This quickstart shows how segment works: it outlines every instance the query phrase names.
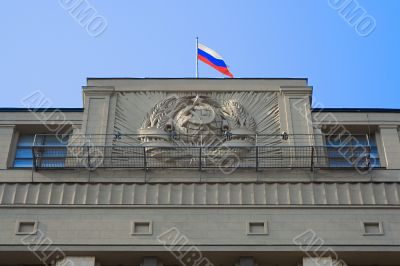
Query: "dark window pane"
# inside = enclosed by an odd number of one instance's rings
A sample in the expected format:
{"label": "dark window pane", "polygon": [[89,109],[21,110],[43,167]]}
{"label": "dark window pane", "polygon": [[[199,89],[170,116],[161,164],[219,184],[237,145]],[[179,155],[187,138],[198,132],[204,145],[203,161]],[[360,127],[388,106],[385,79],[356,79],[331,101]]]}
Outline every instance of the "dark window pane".
{"label": "dark window pane", "polygon": [[380,164],[378,150],[376,146],[376,142],[374,134],[368,137],[368,139],[366,135],[354,135],[330,136],[326,135],[326,146],[327,144],[326,152],[329,159],[329,165],[332,167],[351,167],[356,166],[360,167],[368,165],[368,154],[371,158],[370,163],[372,167],[380,167]]}
{"label": "dark window pane", "polygon": [[14,167],[22,167],[20,168],[25,167],[32,167],[33,163],[32,159],[16,159],[14,162]]}
{"label": "dark window pane", "polygon": [[18,146],[20,146],[31,147],[33,144],[34,139],[34,135],[21,135],[19,138],[18,142]]}
{"label": "dark window pane", "polygon": [[65,158],[58,159],[56,158],[54,159],[43,159],[40,164],[40,166],[45,168],[47,167],[56,168],[60,168],[64,167],[65,162]]}
{"label": "dark window pane", "polygon": [[45,145],[54,146],[67,145],[68,139],[68,137],[60,135],[54,136],[56,135],[48,135],[50,136],[45,136],[45,140],[44,143]]}
{"label": "dark window pane", "polygon": [[[14,163],[14,167],[32,167],[33,163],[32,146],[35,141],[35,145],[54,146],[66,146],[68,141],[68,136],[40,135],[34,136],[36,135],[20,135],[17,146],[16,155]],[[39,163],[42,165],[48,165],[48,167],[63,167],[65,159],[67,152],[66,148],[62,147],[56,147],[50,148],[44,147],[40,147],[35,150],[36,156],[43,158]]]}
{"label": "dark window pane", "polygon": [[32,148],[30,147],[27,148],[23,147],[18,147],[16,151],[16,159],[32,159],[33,157],[32,152]]}

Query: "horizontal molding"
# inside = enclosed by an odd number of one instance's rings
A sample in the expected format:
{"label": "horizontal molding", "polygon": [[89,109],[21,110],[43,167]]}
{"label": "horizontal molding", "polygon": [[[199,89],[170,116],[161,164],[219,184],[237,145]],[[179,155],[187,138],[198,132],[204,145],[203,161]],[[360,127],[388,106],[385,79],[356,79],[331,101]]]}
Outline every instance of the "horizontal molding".
{"label": "horizontal molding", "polygon": [[66,206],[94,206],[98,205],[123,206],[129,205],[144,206],[234,206],[317,206],[383,206],[400,207],[400,183],[151,183],[21,183],[0,183],[0,207],[11,206],[33,206],[37,205]]}

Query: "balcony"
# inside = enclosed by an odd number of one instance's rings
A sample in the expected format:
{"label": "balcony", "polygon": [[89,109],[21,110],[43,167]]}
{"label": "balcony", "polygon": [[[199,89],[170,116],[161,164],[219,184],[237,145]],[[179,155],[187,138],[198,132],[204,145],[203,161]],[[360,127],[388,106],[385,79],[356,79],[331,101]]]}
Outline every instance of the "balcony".
{"label": "balcony", "polygon": [[[342,137],[319,135],[292,135],[288,134],[270,135],[239,136],[232,135],[218,136],[219,144],[215,141],[195,143],[193,137],[188,135],[136,134],[115,134],[111,135],[75,135],[69,136],[63,135],[57,136],[63,145],[50,144],[42,144],[47,135],[36,135],[32,146],[33,164],[33,169],[67,169],[86,168],[92,170],[98,168],[132,168],[148,170],[159,168],[179,168],[205,170],[218,168],[228,173],[234,169],[243,168],[258,170],[273,168],[304,168],[312,170],[319,168],[337,169],[344,168],[355,168],[363,171],[380,166],[375,145],[369,141],[360,143],[336,141]],[[205,136],[200,140],[206,140]],[[352,138],[357,139],[355,134]]]}

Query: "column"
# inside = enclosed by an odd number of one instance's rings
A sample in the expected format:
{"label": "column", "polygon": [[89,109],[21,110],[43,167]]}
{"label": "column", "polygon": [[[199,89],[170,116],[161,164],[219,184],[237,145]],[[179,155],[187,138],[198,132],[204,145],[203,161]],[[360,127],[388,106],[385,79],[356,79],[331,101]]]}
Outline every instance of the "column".
{"label": "column", "polygon": [[280,105],[280,111],[285,118],[286,116],[287,129],[289,134],[298,134],[300,135],[295,135],[295,139],[289,139],[290,145],[300,145],[300,146],[313,144],[312,137],[313,132],[312,123],[311,112],[310,99],[312,88],[308,86],[303,87],[281,87],[281,93],[283,97],[283,110]]}
{"label": "column", "polygon": [[11,161],[15,158],[11,158],[13,154],[12,152],[13,144],[13,138],[15,130],[15,125],[0,125],[0,151],[1,149],[0,158],[0,169],[7,169],[9,165],[10,167]]}
{"label": "column", "polygon": [[383,149],[384,158],[381,158],[381,162],[382,166],[386,166],[388,170],[389,169],[400,169],[400,145],[399,134],[397,125],[381,125],[379,126],[381,141]]}
{"label": "column", "polygon": [[104,134],[107,134],[107,131],[109,119],[109,113],[111,97],[114,92],[114,87],[99,87],[85,86],[84,89],[84,107],[83,122],[81,133],[86,135],[95,134],[101,134],[93,137],[92,142],[97,145],[105,145],[106,140]]}
{"label": "column", "polygon": [[114,92],[114,87],[102,86],[86,86],[83,91],[84,95],[84,111],[82,125],[83,140],[86,145],[82,153],[87,159],[86,167],[93,170],[107,163],[103,160],[108,157],[107,153],[110,151],[106,147],[107,137],[109,124],[111,124],[110,119],[110,113],[111,99]]}
{"label": "column", "polygon": [[321,126],[322,125],[318,124],[313,126],[314,130],[314,138],[315,152],[314,156],[315,158],[314,162],[317,167],[323,167],[328,166],[328,163],[326,150],[324,147],[325,143],[324,139],[324,135],[322,133]]}
{"label": "column", "polygon": [[312,88],[308,86],[302,86],[286,87],[288,86],[280,88],[283,99],[283,104],[284,110],[280,108],[281,116],[285,117],[289,138],[285,143],[290,146],[303,146],[298,148],[291,148],[284,152],[292,158],[286,158],[283,164],[289,167],[311,167],[312,146],[314,145],[310,101],[310,97],[312,92]]}

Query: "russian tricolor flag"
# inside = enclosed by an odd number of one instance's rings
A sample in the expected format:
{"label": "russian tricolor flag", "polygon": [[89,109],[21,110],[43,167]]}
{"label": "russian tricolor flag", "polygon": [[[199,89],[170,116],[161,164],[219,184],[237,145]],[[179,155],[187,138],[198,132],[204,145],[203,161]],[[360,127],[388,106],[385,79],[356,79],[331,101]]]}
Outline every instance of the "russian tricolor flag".
{"label": "russian tricolor flag", "polygon": [[198,49],[197,58],[203,62],[209,65],[220,72],[229,77],[233,78],[233,76],[229,70],[223,59],[218,53],[204,45],[199,43],[198,45]]}

